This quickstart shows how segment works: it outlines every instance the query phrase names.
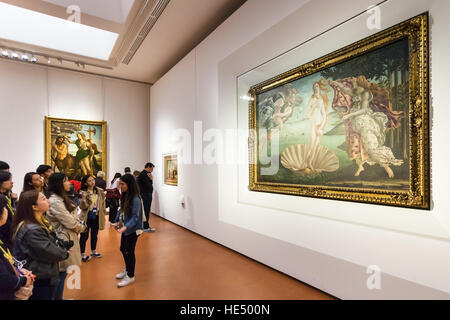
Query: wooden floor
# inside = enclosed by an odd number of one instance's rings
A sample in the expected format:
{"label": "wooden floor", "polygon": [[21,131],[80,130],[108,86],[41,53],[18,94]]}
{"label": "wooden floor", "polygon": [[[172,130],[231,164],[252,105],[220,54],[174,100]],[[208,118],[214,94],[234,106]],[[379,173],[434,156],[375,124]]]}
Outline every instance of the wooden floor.
{"label": "wooden floor", "polygon": [[[154,215],[150,217],[151,225],[158,230],[154,233],[142,234],[138,240],[136,250],[136,282],[128,287],[118,288],[115,276],[124,266],[123,259],[119,250],[120,236],[107,222],[105,230],[100,232],[97,249],[104,257],[97,259],[93,258],[81,266],[81,289],[65,289],[64,299],[91,300],[145,300],[149,299],[190,300],[222,299],[237,300],[245,299],[254,300],[265,299],[270,300],[283,299],[287,300],[318,299],[334,299],[332,297],[237,253]],[[90,252],[89,240],[86,251]]]}

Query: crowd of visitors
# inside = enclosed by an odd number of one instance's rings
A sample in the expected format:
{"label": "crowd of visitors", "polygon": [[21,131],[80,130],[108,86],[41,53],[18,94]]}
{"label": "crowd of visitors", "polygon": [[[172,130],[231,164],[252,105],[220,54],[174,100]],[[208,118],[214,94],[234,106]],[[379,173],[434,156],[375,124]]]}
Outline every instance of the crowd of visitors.
{"label": "crowd of visitors", "polygon": [[[121,236],[120,251],[123,257],[125,268],[115,277],[119,280],[117,287],[123,287],[135,282],[135,268],[136,262],[135,251],[137,240],[141,234],[156,231],[148,223],[152,199],[153,185],[153,164],[147,163],[142,172],[136,171],[132,175],[129,167],[125,168],[125,174],[115,173],[108,189],[104,172],[98,171],[96,177],[86,174],[80,181],[72,180],[63,172],[55,172],[50,165],[39,165],[35,171],[26,173],[23,179],[23,189],[19,196],[13,192],[14,182],[8,163],[0,160],[0,299],[33,300],[63,300],[65,281],[71,266],[78,266],[92,258],[100,259],[103,255],[97,250],[99,232],[105,229],[107,216],[110,226],[114,227]],[[90,255],[85,248],[90,238]]]}

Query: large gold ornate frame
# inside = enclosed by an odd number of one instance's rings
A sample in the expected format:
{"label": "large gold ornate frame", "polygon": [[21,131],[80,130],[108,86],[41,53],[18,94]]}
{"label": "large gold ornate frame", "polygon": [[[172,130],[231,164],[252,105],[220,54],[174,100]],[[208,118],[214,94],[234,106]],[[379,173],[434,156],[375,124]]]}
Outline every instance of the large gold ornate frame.
{"label": "large gold ornate frame", "polygon": [[[249,94],[252,98],[249,104],[249,127],[250,131],[249,146],[249,186],[251,191],[257,191],[360,202],[423,209],[430,209],[429,116],[429,88],[428,13],[424,13],[355,43],[256,85],[250,88]],[[410,186],[409,191],[400,191],[384,189],[372,189],[350,188],[262,182],[258,180],[257,167],[258,147],[256,142],[257,116],[256,110],[257,104],[257,95],[274,88],[315,73],[387,45],[404,38],[408,38],[409,48],[409,120],[410,126],[409,133],[410,155]]]}
{"label": "large gold ornate frame", "polygon": [[53,122],[60,122],[80,124],[89,125],[97,125],[102,127],[102,171],[107,175],[107,121],[91,121],[68,119],[55,118],[49,117],[45,117],[45,163],[53,167],[53,164],[51,158],[52,147],[51,144],[51,126]]}

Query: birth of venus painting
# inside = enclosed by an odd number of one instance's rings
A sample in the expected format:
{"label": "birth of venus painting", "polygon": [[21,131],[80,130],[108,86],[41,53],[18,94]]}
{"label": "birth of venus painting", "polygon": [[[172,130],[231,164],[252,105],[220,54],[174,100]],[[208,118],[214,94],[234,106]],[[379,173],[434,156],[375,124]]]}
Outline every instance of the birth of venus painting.
{"label": "birth of venus painting", "polygon": [[[410,207],[429,209],[428,66],[428,14],[423,14],[292,70],[250,88],[249,123],[251,132],[249,148],[250,154],[250,190]],[[274,163],[280,163],[272,170]]]}

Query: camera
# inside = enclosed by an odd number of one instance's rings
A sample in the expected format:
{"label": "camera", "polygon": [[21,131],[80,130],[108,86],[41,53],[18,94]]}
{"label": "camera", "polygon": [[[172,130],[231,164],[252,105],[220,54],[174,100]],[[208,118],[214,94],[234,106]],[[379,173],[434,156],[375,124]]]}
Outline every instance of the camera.
{"label": "camera", "polygon": [[69,241],[63,240],[58,240],[57,242],[58,246],[68,251],[69,250],[73,247],[74,243],[72,240],[67,240]]}
{"label": "camera", "polygon": [[64,249],[68,251],[69,250],[74,246],[74,241],[70,240],[63,240],[55,236],[56,240],[56,243],[59,247]]}

